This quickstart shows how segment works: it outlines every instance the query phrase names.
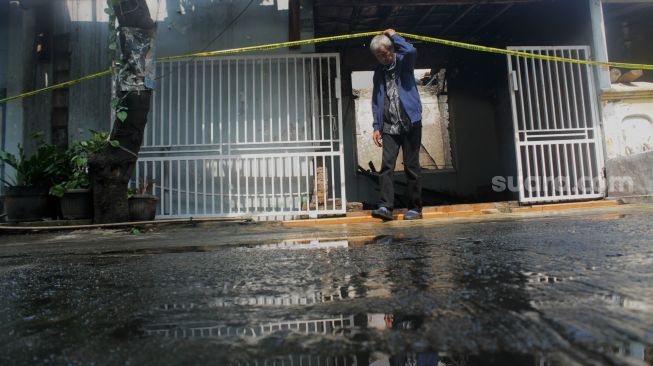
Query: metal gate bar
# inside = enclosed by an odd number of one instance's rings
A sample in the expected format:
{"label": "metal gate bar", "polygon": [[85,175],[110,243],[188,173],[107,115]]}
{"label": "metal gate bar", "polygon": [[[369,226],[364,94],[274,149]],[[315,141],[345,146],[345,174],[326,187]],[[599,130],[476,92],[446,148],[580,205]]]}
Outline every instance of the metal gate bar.
{"label": "metal gate bar", "polygon": [[[520,202],[541,202],[604,197],[603,157],[600,136],[597,124],[598,119],[597,104],[592,70],[589,65],[582,65],[508,56],[508,60],[517,161],[518,165]],[[570,58],[590,59],[589,46],[564,46],[560,47],[510,47],[509,49],[538,54]]]}
{"label": "metal gate bar", "polygon": [[153,96],[153,103],[135,175],[135,181],[154,180],[153,193],[160,198],[157,217],[222,216],[273,216],[333,214],[345,212],[344,162],[342,144],[342,110],[340,96],[340,67],[338,54],[215,57],[198,60],[179,60],[159,62],[157,72],[161,77]]}

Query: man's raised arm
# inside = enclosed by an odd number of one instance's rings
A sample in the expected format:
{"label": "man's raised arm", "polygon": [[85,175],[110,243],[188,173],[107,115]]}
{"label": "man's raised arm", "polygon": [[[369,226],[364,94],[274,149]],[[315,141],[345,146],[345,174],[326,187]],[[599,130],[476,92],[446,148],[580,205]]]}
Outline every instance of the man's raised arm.
{"label": "man's raised arm", "polygon": [[398,35],[394,29],[388,29],[384,31],[385,35],[392,39],[395,53],[403,55],[409,63],[410,65],[414,67],[416,56],[417,51],[415,47],[404,39],[402,36]]}

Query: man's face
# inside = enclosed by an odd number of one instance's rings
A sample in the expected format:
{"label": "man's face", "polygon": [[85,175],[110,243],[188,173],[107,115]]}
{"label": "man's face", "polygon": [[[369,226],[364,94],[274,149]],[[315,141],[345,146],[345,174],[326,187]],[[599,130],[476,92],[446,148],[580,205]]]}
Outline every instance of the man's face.
{"label": "man's face", "polygon": [[389,65],[393,63],[394,61],[394,56],[395,58],[394,52],[387,48],[383,47],[379,47],[378,49],[373,52],[375,56],[379,63],[383,65]]}

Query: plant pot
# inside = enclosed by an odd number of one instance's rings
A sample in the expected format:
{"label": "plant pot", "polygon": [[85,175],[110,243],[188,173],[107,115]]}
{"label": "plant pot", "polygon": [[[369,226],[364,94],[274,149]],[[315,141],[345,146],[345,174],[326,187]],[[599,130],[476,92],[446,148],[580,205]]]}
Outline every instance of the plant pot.
{"label": "plant pot", "polygon": [[156,196],[151,195],[147,194],[141,195],[135,195],[129,198],[129,212],[131,221],[150,221],[155,219],[156,213],[157,204],[159,200]]}
{"label": "plant pot", "polygon": [[32,221],[41,219],[49,216],[51,209],[49,205],[51,201],[49,196],[47,187],[23,186],[15,186],[6,188],[4,203],[7,220],[12,222],[25,221]]}
{"label": "plant pot", "polygon": [[87,219],[92,218],[93,213],[92,206],[92,198],[90,189],[73,189],[66,192],[60,200],[62,218],[70,220]]}

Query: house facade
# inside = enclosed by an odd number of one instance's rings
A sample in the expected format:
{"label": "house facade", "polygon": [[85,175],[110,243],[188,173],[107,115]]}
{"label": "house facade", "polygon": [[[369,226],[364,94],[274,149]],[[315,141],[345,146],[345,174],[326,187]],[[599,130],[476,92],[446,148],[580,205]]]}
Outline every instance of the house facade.
{"label": "house facade", "polygon": [[[237,216],[250,215],[273,218],[345,213],[349,201],[372,206],[378,198],[374,159],[381,153],[371,144],[371,122],[367,111],[369,82],[366,75],[376,65],[365,38],[254,53],[159,61],[150,118],[134,181],[153,179],[154,193],[160,197],[158,217]],[[424,201],[429,204],[518,200],[524,204],[615,197],[640,200],[653,194],[652,150],[653,138],[653,72],[645,70],[636,81],[609,80],[617,72],[604,68],[476,52],[417,41],[420,90],[425,107],[425,139],[420,156],[424,168]],[[652,35],[647,21],[653,13],[653,1],[575,0],[417,1],[283,0],[152,0],[147,2],[157,25],[157,57],[393,28],[403,32],[568,58],[653,64],[653,53],[647,45]],[[104,70],[108,65],[108,28],[104,0],[19,0],[0,5],[0,71],[0,94],[12,95]],[[93,130],[110,129],[110,79],[104,78],[0,105],[2,149],[15,152],[17,141],[31,149],[30,133],[42,130],[53,143],[65,145]],[[402,191],[402,166],[398,164],[399,195]]]}

